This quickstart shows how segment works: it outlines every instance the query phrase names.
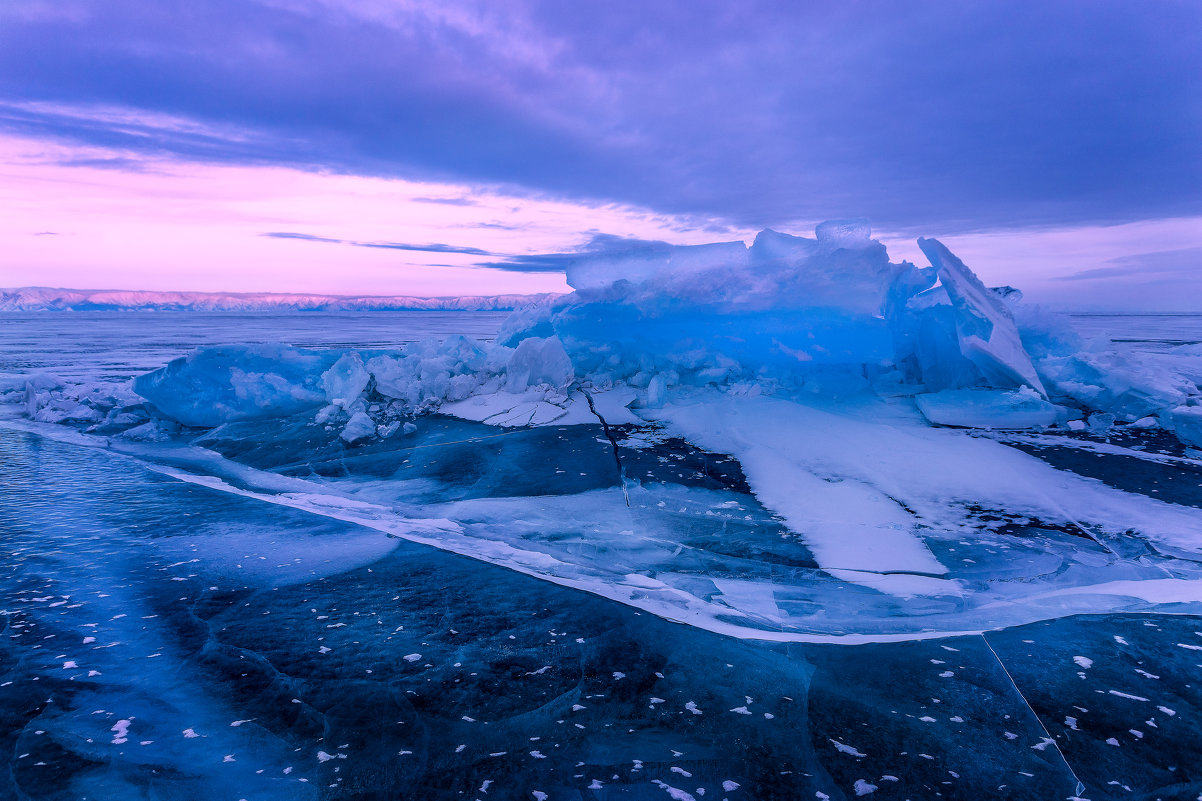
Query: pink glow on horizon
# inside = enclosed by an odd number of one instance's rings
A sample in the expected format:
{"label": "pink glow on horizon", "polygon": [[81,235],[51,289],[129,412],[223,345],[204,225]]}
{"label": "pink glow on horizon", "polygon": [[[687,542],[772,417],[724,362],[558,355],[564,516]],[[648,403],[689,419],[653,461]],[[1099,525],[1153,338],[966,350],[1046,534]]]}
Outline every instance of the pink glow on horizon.
{"label": "pink glow on horizon", "polygon": [[[575,248],[597,232],[688,244],[753,238],[755,233],[616,205],[594,205],[511,195],[496,189],[313,172],[281,167],[211,165],[166,159],[98,167],[123,153],[0,136],[0,287],[28,286],[230,292],[286,292],[354,295],[470,295],[567,291],[563,275],[505,271],[475,266],[502,257],[358,247],[347,244],[265,237],[267,232],[284,232],[356,242],[436,243],[512,255],[560,252]],[[1197,282],[1184,272],[1130,272],[1085,280],[1062,280],[1067,276],[1108,266],[1121,257],[1202,247],[1202,219],[1149,220],[1114,226],[1006,230],[946,236],[934,229],[924,234],[939,237],[990,285],[1008,284],[1022,288],[1030,300],[1068,308],[1202,309]],[[912,238],[877,231],[894,259],[926,264]],[[812,222],[781,227],[787,232],[812,236]]]}
{"label": "pink glow on horizon", "polygon": [[716,237],[704,230],[683,231],[679,220],[636,209],[514,197],[462,186],[301,171],[284,167],[232,166],[149,160],[141,170],[90,165],[91,161],[120,156],[109,152],[0,137],[0,202],[7,211],[0,221],[0,286],[39,286],[168,290],[402,295],[464,295],[566,291],[563,275],[512,272],[473,266],[500,257],[376,248],[262,236],[268,232],[285,232],[357,242],[437,243],[503,254],[528,254],[562,251],[578,245],[594,232],[699,243]]}

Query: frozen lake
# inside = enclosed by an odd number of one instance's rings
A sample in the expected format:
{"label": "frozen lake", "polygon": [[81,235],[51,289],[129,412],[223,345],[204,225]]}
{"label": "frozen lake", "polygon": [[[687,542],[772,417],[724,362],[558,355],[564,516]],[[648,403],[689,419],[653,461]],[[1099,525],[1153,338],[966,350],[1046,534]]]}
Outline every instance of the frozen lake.
{"label": "frozen lake", "polygon": [[[1195,564],[1141,540],[1137,548],[1008,519],[977,541],[967,531],[926,541],[963,594],[902,599],[818,570],[813,552],[752,495],[738,462],[670,438],[610,442],[600,425],[521,428],[499,437],[481,424],[437,416],[421,418],[411,436],[349,450],[333,435],[285,421],[230,423],[193,441],[225,461],[199,462],[186,450],[106,448],[10,420],[0,431],[0,539],[6,631],[0,655],[0,740],[8,757],[0,798],[236,798],[723,799],[1009,797],[1086,798],[1195,797],[1202,789],[1202,695],[1197,688],[1202,619],[1124,606],[1125,614],[1080,614],[1073,595],[1038,595],[1107,577],[1193,581]],[[433,313],[230,315],[109,313],[0,315],[0,372],[11,376],[49,372],[80,381],[115,384],[198,347],[256,341],[375,352],[429,337],[494,335],[505,314]],[[1165,446],[1152,434],[1102,439],[1123,453],[1075,449],[1047,441],[1012,443],[1069,473],[1189,510],[1202,506],[1202,472],[1178,455],[1139,461],[1140,449]],[[1192,338],[1199,318],[1090,318],[1091,330],[1163,353],[1167,340]],[[839,645],[775,638],[825,625],[856,632],[858,618],[892,626],[902,641]],[[463,527],[432,547],[394,522],[420,508]],[[608,571],[659,577],[612,601]],[[695,620],[663,611],[666,589],[698,603]],[[962,625],[987,633],[927,638],[921,628]],[[318,504],[314,486],[332,494]]]}
{"label": "frozen lake", "polygon": [[1161,350],[1179,345],[1194,345],[1202,343],[1202,314],[1160,314],[1149,313],[1145,314],[1076,314],[1071,316],[1073,326],[1085,337],[1104,336],[1115,342],[1131,343],[1141,348]]}
{"label": "frozen lake", "polygon": [[429,337],[443,337],[453,334],[484,338],[492,337],[509,312],[443,312],[431,311],[348,313],[294,312],[141,312],[79,311],[69,312],[0,313],[0,375],[44,371],[72,379],[121,380],[154,369],[201,346],[281,342],[307,348],[347,348],[384,349]]}

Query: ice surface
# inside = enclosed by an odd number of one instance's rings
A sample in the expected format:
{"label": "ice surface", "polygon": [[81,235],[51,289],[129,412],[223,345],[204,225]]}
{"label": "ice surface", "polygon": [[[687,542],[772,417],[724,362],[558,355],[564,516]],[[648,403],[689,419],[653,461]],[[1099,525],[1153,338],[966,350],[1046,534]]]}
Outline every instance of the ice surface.
{"label": "ice surface", "polygon": [[[687,406],[671,405],[655,412],[656,418],[665,421],[691,441],[710,449],[719,443],[739,460],[758,499],[785,519],[791,531],[799,533],[820,567],[884,573],[946,574],[947,570],[933,555],[916,531],[916,520],[898,502],[868,482],[841,475],[836,482],[830,472],[810,462],[815,440],[843,434],[832,420],[824,420],[791,404],[785,405],[766,399],[732,399],[702,396]],[[942,592],[958,593],[955,585],[939,583]]]}
{"label": "ice surface", "polygon": [[[6,666],[0,708],[8,724],[0,736],[11,755],[0,788],[14,797],[143,797],[148,783],[164,798],[312,798],[369,793],[424,797],[532,798],[534,791],[585,797],[597,792],[666,799],[663,783],[699,798],[851,798],[860,779],[903,797],[990,797],[1004,773],[1012,799],[1068,798],[1080,775],[1094,799],[1115,774],[1138,791],[1197,782],[1196,653],[1175,646],[1196,638],[1194,618],[1157,615],[1059,620],[990,635],[894,644],[783,646],[711,634],[522,574],[246,497],[158,477],[115,455],[3,430],[0,436],[0,509],[22,509],[23,522],[5,542],[12,550],[8,643],[23,657]],[[758,582],[720,577],[714,583],[731,604],[765,615],[792,602]],[[68,504],[45,491],[68,476],[79,481]],[[630,574],[631,593],[656,591],[655,580]],[[1082,679],[1073,655],[1088,655],[1094,665]],[[873,591],[845,585],[830,598]],[[1070,770],[1045,737],[1070,754]]]}
{"label": "ice surface", "polygon": [[330,349],[209,348],[139,381],[155,398],[40,366],[0,378],[0,527],[4,527],[6,636],[13,654],[0,675],[0,743],[11,755],[0,791],[21,798],[124,796],[302,798],[370,792],[437,797],[639,796],[840,798],[874,786],[874,797],[990,797],[1039,798],[1154,796],[1166,787],[1199,791],[1198,613],[1202,613],[1202,461],[1189,445],[1202,379],[1202,356],[1172,345],[1159,355],[1082,341],[1011,293],[985,294],[1003,304],[1047,393],[966,356],[951,293],[931,269],[892,264],[862,223],[822,226],[816,239],[761,233],[737,276],[697,257],[516,314],[496,343],[453,336],[329,337]]}
{"label": "ice surface", "polygon": [[[1200,525],[1194,512],[1050,468],[1040,460],[996,443],[929,427],[917,417],[870,405],[849,416],[772,398],[729,398],[712,391],[689,405],[670,404],[657,412],[670,429],[699,441],[746,442],[734,450],[753,494],[748,494],[738,460],[643,443],[637,451],[619,447],[619,464],[598,425],[505,429],[435,417],[422,418],[412,438],[361,446],[349,455],[334,432],[328,446],[314,440],[311,426],[254,421],[226,424],[202,442],[239,462],[200,447],[107,443],[179,479],[202,486],[359,525],[574,587],[707,630],[756,639],[846,642],[887,641],[993,628],[1079,612],[1147,608],[1150,603],[1118,581],[1182,579],[1171,603],[1202,604],[1202,596],[1190,599]],[[1109,548],[1154,548],[1155,563],[1122,560]],[[864,507],[839,508],[825,497],[827,489]],[[286,477],[264,469],[300,471],[307,479]]]}
{"label": "ice surface", "polygon": [[627,408],[636,398],[636,394],[628,389],[619,388],[587,394],[580,389],[567,393],[543,386],[530,388],[518,393],[503,390],[490,395],[477,395],[462,401],[444,404],[439,410],[442,414],[503,427],[542,425],[593,425],[604,421],[609,424],[637,424],[643,422]]}
{"label": "ice surface", "polygon": [[[691,440],[708,449],[720,444],[739,459],[757,496],[803,537],[821,566],[885,573],[947,574],[949,570],[931,555],[930,543],[967,534],[979,525],[973,519],[983,510],[1028,517],[1049,525],[1076,527],[1085,536],[1120,539],[1137,532],[1167,548],[1197,554],[1202,537],[1202,520],[1193,510],[1122,492],[1050,467],[1039,460],[998,444],[928,427],[879,407],[833,412],[776,399],[710,397],[656,411],[654,415]],[[845,496],[828,521],[828,498]]]}

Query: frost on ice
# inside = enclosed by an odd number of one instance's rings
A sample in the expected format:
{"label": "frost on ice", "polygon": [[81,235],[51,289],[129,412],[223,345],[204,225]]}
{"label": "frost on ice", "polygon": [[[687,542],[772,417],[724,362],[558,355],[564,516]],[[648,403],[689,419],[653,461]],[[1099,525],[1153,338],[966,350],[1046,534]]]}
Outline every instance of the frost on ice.
{"label": "frost on ice", "polygon": [[[385,351],[315,351],[279,345],[203,348],[123,387],[86,387],[39,375],[0,389],[33,422],[66,423],[153,461],[155,443],[191,444],[170,453],[181,477],[260,496],[527,572],[714,630],[779,639],[930,636],[941,632],[979,630],[1075,612],[1202,604],[1202,575],[1194,567],[1202,530],[1196,511],[1062,470],[1004,443],[1007,437],[1066,447],[1109,447],[1056,435],[1081,430],[1102,437],[1116,425],[1171,431],[1186,445],[1202,448],[1202,361],[1135,361],[1106,343],[1085,343],[1065,322],[1026,304],[1014,289],[989,289],[942,242],[918,240],[929,264],[894,263],[863,219],[822,223],[811,238],[764,230],[753,241],[691,246],[636,242],[580,254],[565,267],[572,293],[513,313],[493,342],[456,336]],[[466,456],[410,479],[414,452],[453,446],[496,455],[485,474]],[[690,486],[677,441],[709,458],[734,458],[739,469]],[[499,441],[516,431],[555,430],[528,453]],[[560,467],[598,443],[605,456],[585,471]],[[1163,557],[1156,565],[1124,557],[1143,548]],[[712,550],[697,532],[712,530],[729,541]],[[540,483],[526,473],[549,464],[555,480]]]}

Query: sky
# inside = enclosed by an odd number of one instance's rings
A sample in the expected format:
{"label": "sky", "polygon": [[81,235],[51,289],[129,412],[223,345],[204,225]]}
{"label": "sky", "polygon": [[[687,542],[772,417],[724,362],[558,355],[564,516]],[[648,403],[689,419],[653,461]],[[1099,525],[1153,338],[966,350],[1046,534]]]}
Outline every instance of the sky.
{"label": "sky", "polygon": [[403,0],[8,0],[0,4],[0,286],[443,295],[565,290],[564,278],[537,254],[567,253],[614,237],[686,244],[752,238],[762,227],[806,235],[824,218],[867,217],[894,257],[924,263],[913,238],[938,236],[990,283],[1019,286],[1034,300],[1069,308],[1202,309],[1202,2],[1175,2],[767,2],[538,0],[409,2]]}

